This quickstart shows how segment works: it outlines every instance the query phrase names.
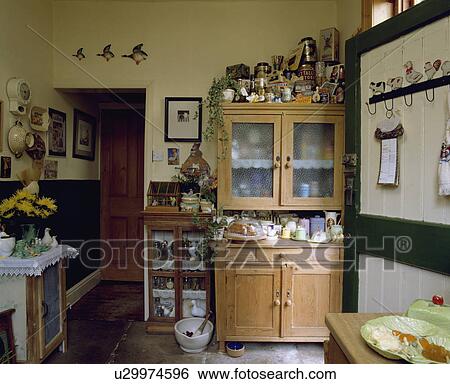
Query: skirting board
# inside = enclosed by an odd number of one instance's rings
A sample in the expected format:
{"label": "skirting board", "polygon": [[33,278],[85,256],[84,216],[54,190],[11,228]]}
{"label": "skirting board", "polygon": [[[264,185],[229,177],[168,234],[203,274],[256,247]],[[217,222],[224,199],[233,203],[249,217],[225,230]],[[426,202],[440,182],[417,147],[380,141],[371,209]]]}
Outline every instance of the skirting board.
{"label": "skirting board", "polygon": [[96,270],[67,291],[66,297],[67,303],[67,307],[69,308],[77,302],[85,295],[99,284],[101,280],[101,274],[100,270]]}

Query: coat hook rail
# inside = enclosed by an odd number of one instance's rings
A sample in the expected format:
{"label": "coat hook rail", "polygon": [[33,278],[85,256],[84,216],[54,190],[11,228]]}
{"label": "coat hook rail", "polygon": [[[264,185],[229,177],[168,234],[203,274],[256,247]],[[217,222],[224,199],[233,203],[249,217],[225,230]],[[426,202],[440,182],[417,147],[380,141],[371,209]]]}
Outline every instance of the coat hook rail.
{"label": "coat hook rail", "polygon": [[429,80],[415,84],[410,85],[406,87],[398,89],[388,92],[372,96],[369,100],[369,104],[374,104],[383,101],[397,98],[403,96],[412,94],[444,86],[450,84],[450,75],[446,76],[443,76],[435,79]]}

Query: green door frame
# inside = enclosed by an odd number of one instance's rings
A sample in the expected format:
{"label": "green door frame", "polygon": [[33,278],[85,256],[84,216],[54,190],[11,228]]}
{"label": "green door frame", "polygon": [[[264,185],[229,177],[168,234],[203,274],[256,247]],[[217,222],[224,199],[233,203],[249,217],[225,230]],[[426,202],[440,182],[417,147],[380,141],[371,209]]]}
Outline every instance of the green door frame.
{"label": "green door frame", "polygon": [[[352,233],[352,238],[346,240],[343,307],[343,312],[358,312],[358,284],[359,253],[367,254],[433,271],[444,274],[450,275],[450,226],[370,215],[360,214],[360,188],[361,184],[360,173],[361,167],[358,161],[354,186],[354,205],[346,208],[346,232]],[[450,2],[446,0],[427,0],[387,21],[351,39],[346,42],[346,137],[345,141],[346,153],[356,153],[361,160],[361,110],[360,63],[362,54],[387,43],[435,21],[450,15]],[[405,236],[413,240],[412,246],[408,246]],[[363,240],[364,235],[368,241]]]}

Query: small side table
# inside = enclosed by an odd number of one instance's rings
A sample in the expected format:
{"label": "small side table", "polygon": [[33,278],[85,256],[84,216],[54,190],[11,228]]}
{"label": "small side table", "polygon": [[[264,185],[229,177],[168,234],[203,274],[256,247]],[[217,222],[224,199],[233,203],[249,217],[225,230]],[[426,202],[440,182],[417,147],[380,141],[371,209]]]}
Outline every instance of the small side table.
{"label": "small side table", "polygon": [[61,245],[37,257],[28,259],[8,258],[0,260],[0,310],[15,309],[12,319],[16,348],[17,362],[40,363],[53,351],[60,346],[64,352],[67,347],[66,294],[65,264],[68,258],[74,258],[78,256],[78,251],[70,247]]}

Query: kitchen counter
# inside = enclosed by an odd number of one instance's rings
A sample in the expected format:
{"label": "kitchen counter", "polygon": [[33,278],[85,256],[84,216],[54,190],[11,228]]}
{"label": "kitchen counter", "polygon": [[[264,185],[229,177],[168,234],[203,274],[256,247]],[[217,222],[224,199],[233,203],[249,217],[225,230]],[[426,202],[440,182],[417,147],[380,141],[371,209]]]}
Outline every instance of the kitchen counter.
{"label": "kitchen counter", "polygon": [[383,364],[402,363],[402,360],[391,360],[383,357],[369,347],[360,335],[360,328],[369,320],[388,315],[383,313],[330,313],[326,315],[325,323],[330,331],[330,340],[325,343],[325,362],[331,364],[343,364],[347,363],[356,364]]}

